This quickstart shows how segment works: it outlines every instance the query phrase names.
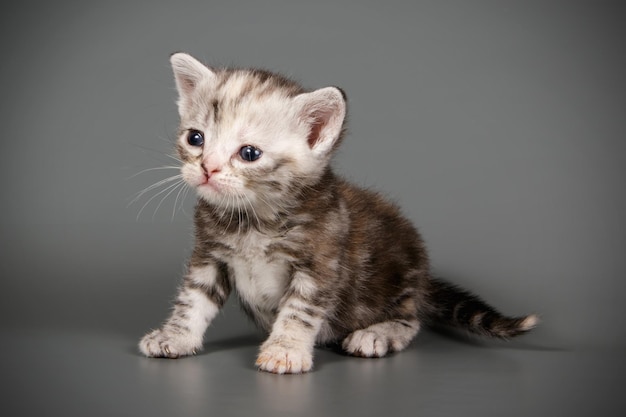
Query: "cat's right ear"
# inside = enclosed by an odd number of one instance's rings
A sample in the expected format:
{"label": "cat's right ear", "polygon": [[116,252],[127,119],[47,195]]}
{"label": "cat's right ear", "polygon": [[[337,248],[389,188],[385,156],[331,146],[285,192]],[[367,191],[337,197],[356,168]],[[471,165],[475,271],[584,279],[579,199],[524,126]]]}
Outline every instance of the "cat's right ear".
{"label": "cat's right ear", "polygon": [[299,120],[307,125],[308,133],[307,140],[310,147],[317,155],[328,155],[340,142],[344,132],[344,121],[346,114],[346,104],[345,95],[342,90],[336,87],[326,87],[312,92],[301,94],[295,97],[294,103],[298,113]]}
{"label": "cat's right ear", "polygon": [[215,73],[206,66],[191,56],[185,53],[175,53],[170,56],[170,61],[173,70],[177,88],[181,101],[183,101],[192,94],[200,83],[206,81],[213,81],[216,77]]}

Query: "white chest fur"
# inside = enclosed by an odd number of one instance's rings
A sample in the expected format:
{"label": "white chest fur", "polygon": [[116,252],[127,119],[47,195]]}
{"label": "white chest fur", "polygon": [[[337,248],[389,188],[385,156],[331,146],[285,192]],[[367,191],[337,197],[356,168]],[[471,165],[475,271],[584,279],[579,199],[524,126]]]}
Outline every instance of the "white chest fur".
{"label": "white chest fur", "polygon": [[258,323],[269,330],[289,281],[289,269],[286,261],[268,257],[267,252],[268,247],[273,243],[274,239],[257,232],[250,232],[243,236],[237,236],[231,243],[236,250],[235,254],[230,255],[225,259],[232,271],[231,281],[239,296],[249,309],[256,316]]}

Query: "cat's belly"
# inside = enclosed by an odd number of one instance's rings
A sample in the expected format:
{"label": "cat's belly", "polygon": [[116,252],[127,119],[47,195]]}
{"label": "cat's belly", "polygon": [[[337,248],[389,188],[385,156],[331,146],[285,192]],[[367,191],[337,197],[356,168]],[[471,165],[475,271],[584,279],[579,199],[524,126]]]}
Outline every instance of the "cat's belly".
{"label": "cat's belly", "polygon": [[268,262],[266,258],[244,257],[234,256],[228,262],[232,269],[233,276],[232,281],[246,312],[251,315],[260,326],[269,331],[277,313],[280,302],[286,290],[289,280],[289,271],[286,261],[276,261]]}

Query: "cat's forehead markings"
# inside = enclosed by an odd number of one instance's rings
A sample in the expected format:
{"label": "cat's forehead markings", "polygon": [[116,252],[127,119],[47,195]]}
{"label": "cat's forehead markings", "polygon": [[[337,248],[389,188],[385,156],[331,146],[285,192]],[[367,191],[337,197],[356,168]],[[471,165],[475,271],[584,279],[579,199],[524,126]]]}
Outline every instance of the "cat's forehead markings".
{"label": "cat's forehead markings", "polygon": [[244,70],[236,70],[231,72],[223,73],[218,87],[221,97],[226,100],[235,105],[245,99],[259,100],[269,96],[274,96],[283,98],[292,96],[302,92],[302,88],[294,83],[277,75],[258,70],[254,71]]}
{"label": "cat's forehead markings", "polygon": [[253,92],[257,84],[256,80],[251,75],[244,72],[234,72],[225,82],[222,87],[224,97],[233,101],[236,102]]}
{"label": "cat's forehead markings", "polygon": [[212,102],[212,106],[214,118],[214,119],[217,123],[217,120],[219,112],[219,103],[217,99],[214,99]]}
{"label": "cat's forehead markings", "polygon": [[210,105],[207,105],[205,109],[205,114],[204,121],[207,126],[211,124],[211,122],[216,125],[218,121],[219,109],[219,101],[215,98],[210,101]]}

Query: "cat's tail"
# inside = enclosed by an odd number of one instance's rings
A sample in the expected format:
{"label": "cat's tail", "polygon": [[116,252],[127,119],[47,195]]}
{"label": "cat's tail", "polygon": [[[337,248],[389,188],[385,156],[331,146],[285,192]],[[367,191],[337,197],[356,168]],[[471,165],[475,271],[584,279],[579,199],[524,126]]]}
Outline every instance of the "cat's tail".
{"label": "cat's tail", "polygon": [[534,328],[539,323],[539,317],[534,314],[521,317],[506,317],[500,313],[477,296],[471,293],[445,281],[432,278],[429,304],[431,309],[429,315],[432,322],[461,328],[476,334],[496,338],[506,339],[523,334]]}

